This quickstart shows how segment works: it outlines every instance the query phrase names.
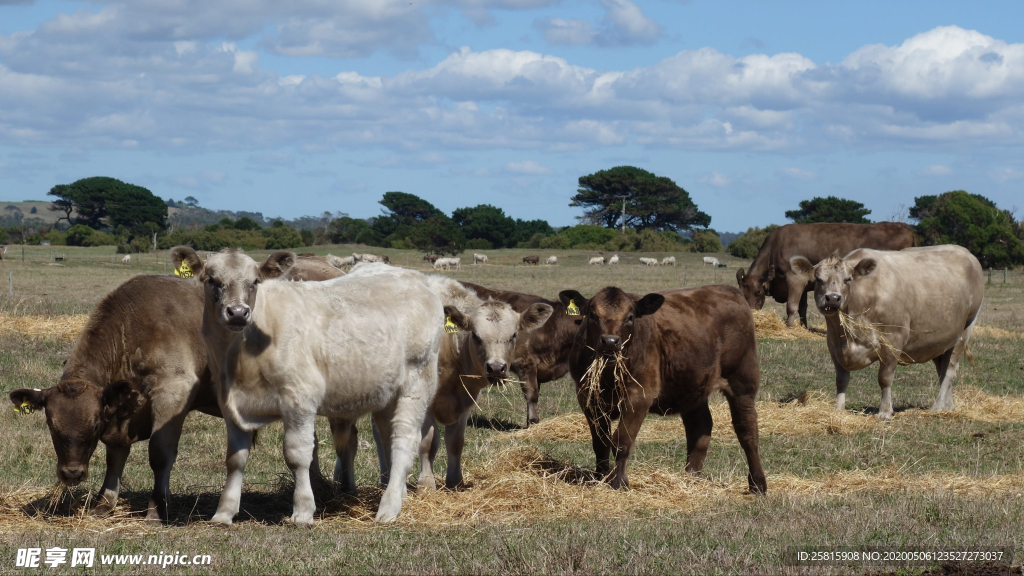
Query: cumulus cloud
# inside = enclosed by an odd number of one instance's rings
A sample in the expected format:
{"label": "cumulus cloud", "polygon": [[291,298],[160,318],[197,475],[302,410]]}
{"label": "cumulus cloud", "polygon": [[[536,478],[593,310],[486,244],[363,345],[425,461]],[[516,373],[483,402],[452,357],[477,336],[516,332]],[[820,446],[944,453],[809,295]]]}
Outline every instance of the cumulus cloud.
{"label": "cumulus cloud", "polygon": [[715,187],[724,188],[729,186],[733,183],[733,179],[725,175],[718,172],[712,172],[698,176],[697,181],[701,183],[710,185]]}
{"label": "cumulus cloud", "polygon": [[924,175],[935,176],[943,176],[952,174],[953,170],[949,166],[943,165],[931,165],[926,167],[921,170],[920,174]]}
{"label": "cumulus cloud", "polygon": [[606,12],[604,18],[596,27],[585,20],[553,18],[535,21],[534,26],[541,31],[546,40],[552,44],[575,45],[619,46],[638,44],[651,44],[661,36],[661,28],[651,19],[644,15],[641,9],[629,0],[600,0]]}

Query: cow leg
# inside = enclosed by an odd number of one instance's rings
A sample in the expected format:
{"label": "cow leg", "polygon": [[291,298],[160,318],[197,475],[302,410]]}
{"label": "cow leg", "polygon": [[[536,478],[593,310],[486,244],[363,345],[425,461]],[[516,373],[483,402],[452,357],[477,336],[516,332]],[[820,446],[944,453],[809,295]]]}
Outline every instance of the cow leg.
{"label": "cow leg", "polygon": [[751,493],[760,494],[766,493],[767,489],[766,479],[759,454],[759,443],[758,418],[753,395],[736,396],[732,395],[725,395],[729,404],[734,430],[745,453],[748,464],[748,486]]}
{"label": "cow leg", "polygon": [[420,449],[421,471],[417,483],[418,487],[424,490],[436,490],[436,480],[433,471],[433,466],[440,442],[435,418],[432,412],[428,411],[425,417],[422,427],[422,436],[420,444]]}
{"label": "cow leg", "polygon": [[881,391],[881,398],[878,416],[884,420],[891,420],[894,413],[892,402],[891,387],[898,361],[889,354],[890,358],[883,358],[884,362],[880,361],[880,367],[878,375],[878,381]]}
{"label": "cow leg", "polygon": [[527,427],[532,424],[539,423],[538,403],[539,399],[539,386],[536,368],[532,367],[520,375],[521,381],[521,388],[523,392],[526,403],[527,415]]}
{"label": "cow leg", "polygon": [[315,500],[310,480],[310,466],[312,461],[315,438],[315,413],[304,413],[290,414],[286,412],[283,416],[284,431],[283,448],[285,462],[293,473],[295,485],[293,496],[293,512],[291,519],[296,525],[309,527],[313,526],[313,518],[315,511]]}
{"label": "cow leg", "polygon": [[611,487],[615,489],[628,488],[627,465],[640,428],[649,410],[649,402],[644,397],[641,391],[629,390],[627,394],[620,417],[618,426],[611,440],[615,450],[615,466],[608,481]]}
{"label": "cow leg", "polygon": [[703,467],[710,441],[713,425],[712,416],[706,398],[702,403],[692,410],[682,415],[687,444],[687,458],[686,471],[695,474],[699,474]]}
{"label": "cow leg", "polygon": [[447,457],[446,488],[455,489],[463,484],[463,476],[461,463],[465,440],[465,434],[470,414],[468,409],[453,425],[445,427],[445,440]]}
{"label": "cow leg", "polygon": [[153,433],[149,441],[148,449],[150,466],[154,474],[154,486],[147,512],[146,521],[150,523],[166,523],[168,519],[168,508],[170,497],[170,488],[169,484],[171,471],[176,459],[178,446],[185,417],[187,413],[183,410],[176,413],[175,417],[160,425],[155,425]]}
{"label": "cow leg", "polygon": [[375,413],[372,419],[372,430],[378,457],[380,472],[380,485],[382,488],[387,486],[390,478],[391,460],[391,422],[390,418],[391,412],[389,411],[386,416],[378,417]]}
{"label": "cow leg", "polygon": [[[392,411],[393,415],[390,421],[391,449],[391,474],[376,516],[377,522],[389,522],[395,520],[399,514],[406,494],[406,478],[412,466],[421,437],[421,426],[428,408],[429,396],[424,394],[402,394],[398,398]],[[424,381],[421,386],[416,380],[428,381],[430,374],[409,375],[408,387],[417,392],[430,389]],[[380,429],[382,437],[386,434],[382,425]]]}
{"label": "cow leg", "polygon": [[[792,328],[796,326],[798,321],[806,318],[807,295],[806,294],[806,282],[802,277],[794,280],[787,279],[788,287],[788,292],[786,305],[787,315],[786,323],[788,328]],[[801,316],[801,309],[804,311]]]}
{"label": "cow leg", "polygon": [[[333,475],[334,482],[338,484],[342,492],[349,494],[356,494],[357,490],[355,478],[355,468],[354,461],[358,447],[358,433],[355,421],[330,419],[330,423],[336,455],[336,460]],[[311,482],[314,480],[311,467]],[[313,463],[317,462],[314,454]]]}
{"label": "cow leg", "polygon": [[804,291],[801,295],[798,306],[798,310],[800,321],[802,326],[807,327],[809,326],[807,314],[808,306],[808,292]]}
{"label": "cow leg", "polygon": [[100,490],[99,503],[90,513],[99,516],[106,515],[116,506],[119,492],[119,484],[127,460],[130,453],[131,446],[117,446],[105,445],[106,457],[106,469],[103,483]]}
{"label": "cow leg", "polygon": [[951,410],[955,409],[952,392],[952,385],[958,371],[959,360],[966,349],[974,324],[973,320],[963,332],[959,340],[954,347],[935,360],[940,382],[939,392],[931,408],[932,411]]}
{"label": "cow leg", "polygon": [[836,375],[836,410],[841,411],[845,410],[846,391],[850,381],[851,373],[833,359]]}
{"label": "cow leg", "polygon": [[233,423],[230,418],[225,418],[227,433],[227,448],[226,463],[227,475],[225,485],[221,495],[216,514],[211,518],[212,522],[231,525],[234,517],[238,512],[245,468],[252,444],[253,434],[242,430]]}

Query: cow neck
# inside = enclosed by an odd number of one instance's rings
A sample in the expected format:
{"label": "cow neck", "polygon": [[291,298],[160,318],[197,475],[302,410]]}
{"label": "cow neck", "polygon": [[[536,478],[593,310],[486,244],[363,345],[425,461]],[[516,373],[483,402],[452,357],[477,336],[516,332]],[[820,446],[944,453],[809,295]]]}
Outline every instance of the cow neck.
{"label": "cow neck", "polygon": [[469,332],[462,331],[454,334],[445,334],[442,339],[441,351],[439,357],[439,388],[433,404],[433,410],[436,418],[445,425],[452,425],[467,410],[474,406],[481,390],[490,384],[485,377],[478,378],[476,373],[481,371],[475,366],[470,350]]}
{"label": "cow neck", "polygon": [[766,273],[773,259],[774,236],[775,232],[772,232],[765,240],[755,257],[746,274],[760,280]]}
{"label": "cow neck", "polygon": [[119,380],[131,380],[134,375],[131,357],[135,350],[141,346],[135,330],[126,330],[126,326],[133,328],[135,323],[127,320],[133,318],[131,302],[123,303],[104,300],[90,318],[86,326],[78,340],[62,374],[61,381],[69,379],[81,379],[103,387]]}
{"label": "cow neck", "polygon": [[[553,348],[556,353],[559,362],[566,362],[572,347],[574,334],[578,331],[579,326],[576,325],[575,321],[583,316],[571,316],[566,313],[566,306],[561,302],[548,302],[554,308],[551,316],[545,325],[555,321],[555,328],[553,332],[554,341],[546,343]],[[541,334],[542,327],[534,331],[534,333]]]}

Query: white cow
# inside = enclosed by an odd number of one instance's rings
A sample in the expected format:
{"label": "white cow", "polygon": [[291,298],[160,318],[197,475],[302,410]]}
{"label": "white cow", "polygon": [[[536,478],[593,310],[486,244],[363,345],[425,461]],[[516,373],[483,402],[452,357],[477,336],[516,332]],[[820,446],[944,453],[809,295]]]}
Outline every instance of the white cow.
{"label": "white cow", "polygon": [[663,266],[671,265],[674,266],[676,265],[676,260],[674,256],[667,256],[662,259],[661,264]]}
{"label": "white cow", "polygon": [[461,258],[459,257],[453,257],[448,259],[449,261],[449,267],[453,267],[457,270],[461,270],[461,264],[460,266]]}
{"label": "white cow", "polygon": [[558,260],[556,256],[551,256],[546,259],[546,264],[549,265],[553,265],[557,264]]}
{"label": "white cow", "polygon": [[658,261],[656,258],[642,257],[638,259],[640,263],[646,266],[658,266]]}
{"label": "white cow", "polygon": [[418,450],[422,423],[437,386],[437,363],[444,312],[441,303],[419,272],[377,264],[362,264],[345,276],[323,282],[296,283],[277,280],[295,264],[293,252],[276,252],[260,265],[239,251],[229,250],[210,256],[200,277],[205,287],[205,301],[201,333],[207,348],[209,365],[228,432],[227,479],[213,522],[231,524],[239,509],[243,475],[254,431],[271,421],[284,421],[284,455],[295,481],[292,521],[299,525],[312,525],[315,504],[308,471],[313,451],[315,415],[320,414],[331,419],[337,447],[346,445],[355,419],[372,412],[392,474],[375,519],[388,522],[398,517],[406,491],[405,480]]}
{"label": "white cow", "polygon": [[616,253],[608,260],[608,265],[617,265],[619,262],[619,257]]}
{"label": "white cow", "polygon": [[446,269],[444,270],[450,269],[450,258],[439,258],[434,261],[433,266],[434,270]]}
{"label": "white cow", "polygon": [[355,265],[356,261],[354,256],[339,257],[328,254],[326,257],[328,264],[340,269],[344,267],[351,267]]}
{"label": "white cow", "polygon": [[718,267],[719,265],[719,260],[715,257],[703,257],[703,262],[702,267],[705,265],[710,264],[714,266],[714,267]]}
{"label": "white cow", "polygon": [[591,257],[589,261],[589,265],[595,265],[593,264],[603,265],[604,263],[604,257],[602,256],[598,256],[594,257]]}
{"label": "white cow", "polygon": [[484,264],[488,263],[488,258],[486,255],[482,254],[474,253],[473,255],[474,261],[474,265],[478,263],[484,263]]}

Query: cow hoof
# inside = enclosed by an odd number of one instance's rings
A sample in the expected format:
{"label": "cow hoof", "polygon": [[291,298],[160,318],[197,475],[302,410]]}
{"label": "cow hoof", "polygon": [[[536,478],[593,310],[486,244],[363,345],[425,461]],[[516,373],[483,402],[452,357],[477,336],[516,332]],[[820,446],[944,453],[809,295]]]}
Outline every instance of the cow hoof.
{"label": "cow hoof", "polygon": [[437,489],[436,479],[431,475],[430,477],[420,477],[417,482],[417,487],[422,491],[433,491]]}
{"label": "cow hoof", "polygon": [[152,517],[148,516],[143,520],[147,525],[154,526],[159,526],[165,523],[158,517]]}
{"label": "cow hoof", "polygon": [[100,504],[94,508],[90,511],[90,515],[100,517],[108,515],[112,511],[112,507],[106,504]]}
{"label": "cow hoof", "polygon": [[379,523],[389,523],[394,521],[397,519],[398,513],[384,510],[379,510],[374,520]]}
{"label": "cow hoof", "polygon": [[313,518],[312,514],[296,514],[291,517],[291,521],[297,526],[307,528],[313,528]]}
{"label": "cow hoof", "polygon": [[893,418],[893,413],[891,412],[885,413],[879,412],[878,417],[882,420],[887,422],[892,420]]}
{"label": "cow hoof", "polygon": [[766,480],[763,478],[756,479],[748,478],[748,486],[750,494],[761,495],[765,495],[767,492],[767,487]]}
{"label": "cow hoof", "polygon": [[229,515],[228,513],[219,512],[211,518],[211,522],[221,524],[225,526],[231,526],[233,523],[233,515]]}

